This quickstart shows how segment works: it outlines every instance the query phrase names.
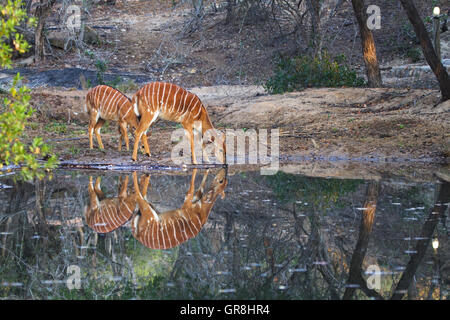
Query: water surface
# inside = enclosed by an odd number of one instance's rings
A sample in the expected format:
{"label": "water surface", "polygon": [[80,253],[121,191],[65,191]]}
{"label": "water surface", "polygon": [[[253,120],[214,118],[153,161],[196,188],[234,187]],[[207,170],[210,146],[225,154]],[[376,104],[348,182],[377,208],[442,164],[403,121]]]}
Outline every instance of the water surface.
{"label": "water surface", "polygon": [[55,171],[52,177],[35,183],[14,182],[11,176],[0,178],[3,187],[0,192],[0,297],[6,299],[328,299],[449,299],[450,271],[446,211],[450,198],[450,184],[441,181],[413,182],[398,179],[376,180],[330,179],[308,177],[280,172],[273,176],[261,176],[259,171],[248,171],[225,176],[224,170],[210,170],[205,178],[205,171],[177,173],[123,173],[76,171]]}

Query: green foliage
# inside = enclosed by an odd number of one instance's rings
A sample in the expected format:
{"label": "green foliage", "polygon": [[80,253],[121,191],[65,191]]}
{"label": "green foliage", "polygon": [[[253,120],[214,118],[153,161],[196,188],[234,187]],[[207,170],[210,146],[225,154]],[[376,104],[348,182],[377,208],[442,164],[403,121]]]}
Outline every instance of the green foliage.
{"label": "green foliage", "polygon": [[136,91],[140,88],[140,85],[135,82],[131,79],[126,80],[120,79],[120,81],[117,85],[113,86],[118,90],[125,93],[127,92],[131,92]]}
{"label": "green foliage", "polygon": [[389,46],[395,51],[407,58],[413,63],[418,62],[423,59],[422,52],[419,41],[411,24],[405,23],[398,29],[399,33],[390,35],[390,39],[387,44]]}
{"label": "green foliage", "polygon": [[417,48],[411,48],[407,50],[406,55],[413,63],[419,62],[422,58],[422,53],[420,49],[416,47]]}
{"label": "green foliage", "polygon": [[265,176],[266,182],[272,189],[277,198],[282,202],[286,203],[298,200],[312,204],[317,205],[327,206],[332,203],[336,203],[344,195],[350,192],[354,192],[356,188],[364,181],[358,180],[320,179],[298,175],[288,174],[281,171],[272,176]]}
{"label": "green foliage", "polygon": [[87,80],[87,86],[90,88],[96,85],[107,85],[117,89],[122,92],[126,92],[138,90],[139,86],[132,80],[126,80],[118,76],[110,81],[105,81],[104,76],[108,68],[108,62],[104,60],[100,59],[95,59],[95,55],[93,52],[86,50],[85,55],[95,62],[94,65],[96,69],[96,84],[92,83],[90,79]]}
{"label": "green foliage", "polygon": [[[15,0],[13,1],[3,1],[0,5],[1,20],[0,25],[0,63],[2,67],[10,67],[13,51],[15,50],[22,54],[29,48],[29,44],[23,39],[23,35],[16,32],[15,28],[23,22],[26,22],[31,25],[35,23],[35,19],[31,18],[27,18],[25,10],[23,8],[22,0]],[[14,48],[9,45],[8,40],[13,37],[12,43]]]}
{"label": "green foliage", "polygon": [[321,58],[316,57],[312,58],[308,56],[299,56],[291,58],[284,58],[280,57],[276,66],[275,73],[264,85],[267,90],[272,94],[276,94],[298,90],[310,87],[340,87],[344,86],[351,87],[360,87],[365,85],[364,80],[357,76],[356,72],[346,65],[344,56],[339,56],[335,58],[330,57],[327,52],[323,52]]}
{"label": "green foliage", "polygon": [[[35,176],[41,179],[44,175],[41,167],[48,170],[56,166],[56,157],[50,154],[50,150],[49,146],[45,144],[41,138],[34,138],[30,146],[21,141],[27,121],[34,111],[29,104],[30,99],[29,90],[26,86],[18,86],[21,79],[18,73],[8,94],[0,104],[0,170],[5,165],[15,164],[16,165],[21,165],[21,177],[27,180],[31,179]],[[29,47],[28,43],[24,40],[22,35],[16,33],[15,27],[19,25],[23,22],[34,23],[34,20],[27,18],[22,6],[22,0],[12,0],[0,5],[0,11],[2,15],[2,19],[0,23],[0,62],[3,67],[11,68],[12,59],[12,53],[15,50],[21,53],[25,52]],[[38,157],[43,157],[48,159],[41,165],[38,161]],[[14,47],[13,48],[8,44],[11,38],[13,39],[12,43]]]}
{"label": "green foliage", "polygon": [[95,65],[97,72],[96,77],[97,75],[97,81],[99,85],[101,84],[105,84],[104,79],[104,73],[106,72],[107,68],[107,62],[103,60],[99,59],[97,61],[96,59]]}
{"label": "green foliage", "polygon": [[63,123],[54,122],[47,124],[44,129],[48,132],[54,132],[60,134],[66,134],[67,132],[67,125]]}

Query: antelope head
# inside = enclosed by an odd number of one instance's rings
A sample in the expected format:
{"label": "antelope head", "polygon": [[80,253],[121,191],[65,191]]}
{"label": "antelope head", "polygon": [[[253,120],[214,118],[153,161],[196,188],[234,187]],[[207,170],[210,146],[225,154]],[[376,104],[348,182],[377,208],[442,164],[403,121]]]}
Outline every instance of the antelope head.
{"label": "antelope head", "polygon": [[225,137],[226,137],[225,133],[223,133],[216,129],[210,129],[206,131],[206,145],[208,150],[212,147],[214,147],[214,154],[218,161],[221,163],[225,164],[226,162],[226,142]]}

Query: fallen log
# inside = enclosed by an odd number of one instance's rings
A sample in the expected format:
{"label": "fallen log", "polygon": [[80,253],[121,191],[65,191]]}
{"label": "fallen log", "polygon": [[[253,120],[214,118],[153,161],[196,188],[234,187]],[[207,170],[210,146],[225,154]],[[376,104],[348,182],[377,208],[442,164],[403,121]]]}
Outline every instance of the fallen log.
{"label": "fallen log", "polygon": [[227,165],[219,164],[199,164],[195,165],[191,164],[187,164],[180,166],[176,166],[166,165],[155,163],[150,164],[146,163],[126,163],[122,164],[106,163],[81,163],[70,161],[64,161],[59,163],[58,169],[64,169],[87,170],[101,170],[130,172],[137,171],[187,171],[195,168],[198,169],[207,169],[220,168],[227,167]]}

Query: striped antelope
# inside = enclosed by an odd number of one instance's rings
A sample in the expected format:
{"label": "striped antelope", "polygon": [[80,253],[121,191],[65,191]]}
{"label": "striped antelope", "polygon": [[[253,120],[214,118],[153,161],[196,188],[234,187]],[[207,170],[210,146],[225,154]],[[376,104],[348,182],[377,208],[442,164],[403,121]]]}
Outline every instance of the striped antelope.
{"label": "striped antelope", "polygon": [[[93,230],[98,233],[107,233],[115,230],[131,219],[136,207],[136,193],[128,194],[127,189],[129,178],[127,175],[124,180],[120,177],[119,185],[120,184],[118,196],[113,198],[105,198],[103,193],[100,188],[101,179],[98,176],[94,186],[92,177],[91,176],[88,189],[90,201],[89,205],[85,207],[85,216],[87,225]],[[149,182],[149,176],[145,176],[141,178],[140,187],[144,195],[146,195]]]}
{"label": "striped antelope", "polygon": [[[210,187],[204,192],[205,183],[208,175],[208,170],[205,174],[198,190],[194,193],[195,185],[194,187],[197,169],[194,168],[189,189],[186,194],[184,203],[181,208],[166,212],[158,213],[152,204],[146,201],[138,191],[137,192],[136,199],[139,210],[132,220],[132,235],[148,248],[157,249],[168,249],[178,245],[197,235],[207,220],[213,205],[219,194],[223,199],[225,195],[224,190],[227,184],[226,169],[221,169],[212,182]],[[133,173],[133,179],[136,191],[140,189],[137,188],[137,176]]]}
{"label": "striped antelope", "polygon": [[[140,137],[145,134],[158,117],[163,119],[181,123],[190,141],[191,151],[192,163],[197,164],[194,147],[194,123],[200,123],[202,134],[209,130],[214,130],[208,114],[200,99],[194,94],[174,84],[161,82],[155,82],[145,85],[133,96],[132,102],[136,116],[140,117],[139,126],[136,131],[136,138],[133,151],[132,159],[137,161],[137,155]],[[213,133],[209,141],[202,143],[202,152],[206,159],[208,158],[204,151],[205,143],[214,143],[216,158],[224,164],[226,157],[225,139],[223,134],[216,142],[216,137]],[[150,156],[150,152],[146,149],[147,154]]]}
{"label": "striped antelope", "polygon": [[[89,90],[86,96],[85,110],[88,114],[90,119],[88,132],[89,134],[90,149],[93,149],[93,133],[95,132],[100,149],[104,148],[100,135],[101,128],[106,120],[118,121],[120,134],[118,150],[120,151],[122,147],[122,140],[125,139],[126,149],[129,150],[129,141],[127,133],[127,125],[137,128],[139,123],[138,119],[132,109],[131,100],[119,91],[111,87],[104,85],[99,85]],[[142,137],[142,141],[146,152],[148,151],[148,143],[145,133]]]}

